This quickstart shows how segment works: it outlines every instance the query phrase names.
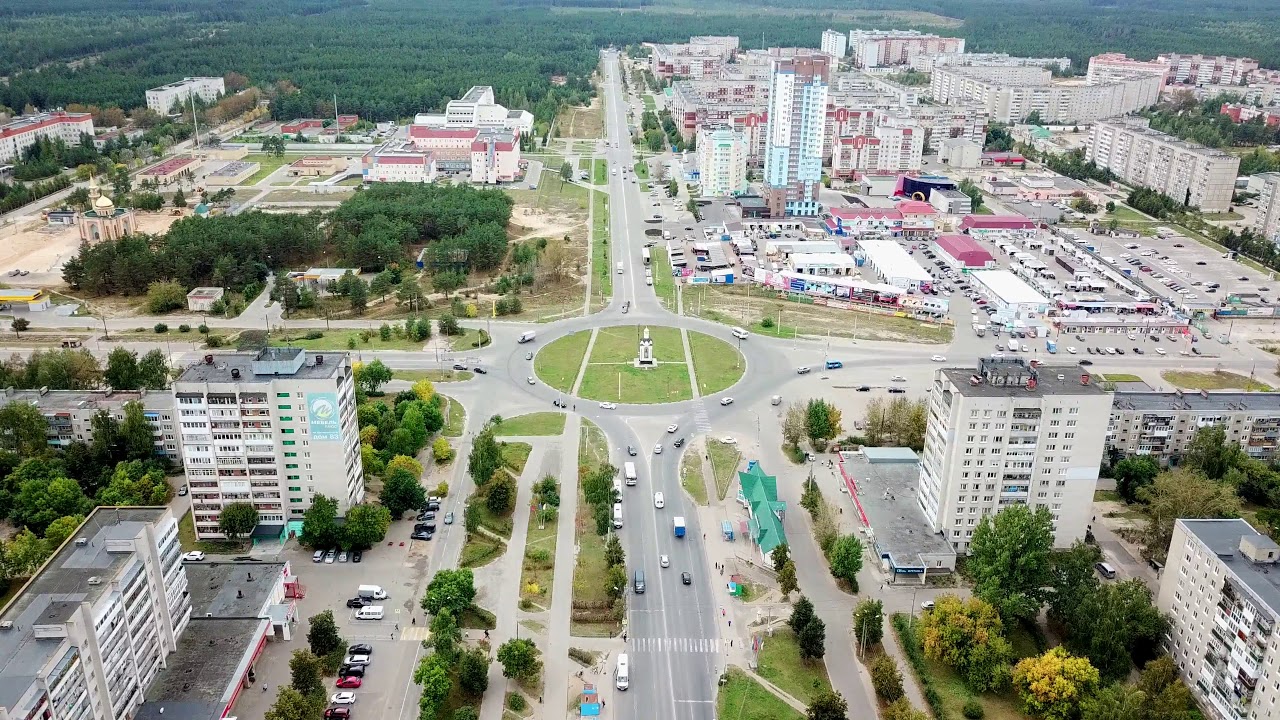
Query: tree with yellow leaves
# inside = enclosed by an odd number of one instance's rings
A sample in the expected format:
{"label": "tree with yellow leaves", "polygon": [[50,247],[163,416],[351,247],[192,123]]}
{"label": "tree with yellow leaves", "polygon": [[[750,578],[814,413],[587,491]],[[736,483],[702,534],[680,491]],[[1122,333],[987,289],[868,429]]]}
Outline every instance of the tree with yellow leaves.
{"label": "tree with yellow leaves", "polygon": [[1012,647],[1003,634],[1003,624],[994,607],[985,601],[975,598],[962,599],[955,595],[948,594],[937,597],[934,607],[922,617],[920,633],[926,656],[949,665],[955,669],[973,692],[982,692],[998,690],[1006,685],[1009,675],[1009,663],[1013,655]]}
{"label": "tree with yellow leaves", "polygon": [[1013,684],[1023,701],[1025,710],[1028,714],[1048,720],[1063,720],[1077,716],[1081,702],[1092,695],[1099,683],[1100,674],[1087,658],[1073,656],[1061,647],[1055,647],[1038,656],[1025,658],[1013,668]]}
{"label": "tree with yellow leaves", "polygon": [[423,466],[414,458],[402,455],[397,455],[386,464],[385,473],[388,474],[398,469],[403,469],[411,473],[415,477],[419,478],[423,476]]}
{"label": "tree with yellow leaves", "polygon": [[433,383],[425,378],[416,382],[412,386],[412,390],[421,402],[425,403],[429,402],[435,393]]}

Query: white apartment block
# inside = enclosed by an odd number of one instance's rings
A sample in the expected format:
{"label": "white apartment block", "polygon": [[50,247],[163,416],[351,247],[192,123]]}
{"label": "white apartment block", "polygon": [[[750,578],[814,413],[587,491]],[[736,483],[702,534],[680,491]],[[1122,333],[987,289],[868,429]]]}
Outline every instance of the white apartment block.
{"label": "white apartment block", "polygon": [[706,80],[718,78],[722,69],[731,59],[739,46],[739,38],[732,36],[694,36],[688,44],[651,44],[650,70],[660,81],[678,78]]}
{"label": "white apartment block", "polygon": [[915,57],[922,55],[953,53],[963,53],[965,49],[965,38],[951,38],[905,30],[852,30],[849,34],[849,49],[856,67],[869,68],[899,65],[909,65]]}
{"label": "white apartment block", "polygon": [[935,69],[931,79],[930,93],[935,101],[944,104],[975,103],[983,107],[993,122],[1018,123],[1035,111],[1044,123],[1084,123],[1127,114],[1157,103],[1163,83],[1159,76],[1136,73],[1126,77],[1095,84],[1073,80],[1054,82],[1049,70],[1030,67],[946,67]]}
{"label": "white apartment block", "polygon": [[985,109],[977,105],[961,103],[954,105],[922,105],[893,109],[881,116],[880,123],[895,127],[918,127],[923,130],[925,146],[936,152],[945,139],[962,138],[980,144],[984,143],[988,121],[988,115]]}
{"label": "white apartment block", "polygon": [[182,80],[145,91],[146,104],[148,108],[162,115],[169,115],[176,103],[186,104],[193,94],[206,103],[212,103],[227,92],[224,81],[222,77],[187,77]]}
{"label": "white apartment block", "polygon": [[1048,508],[1054,517],[1055,547],[1064,549],[1084,536],[1091,517],[1092,500],[1104,449],[1106,428],[1096,420],[1110,412],[1112,397],[1077,366],[1043,366],[1033,369],[1021,358],[980,358],[975,370],[952,368],[937,371],[929,398],[928,420],[918,493],[919,507],[935,532],[941,532],[960,554],[965,554],[980,518],[1014,505]]}
{"label": "white apartment block", "polygon": [[879,125],[874,128],[870,136],[863,135],[836,138],[831,163],[833,175],[846,178],[861,174],[872,174],[881,175],[919,171],[922,165],[924,134],[918,127]]}
{"label": "white apartment block", "polygon": [[848,36],[844,33],[830,29],[827,29],[822,33],[821,38],[820,48],[822,52],[827,54],[837,60],[841,59],[848,53]]}
{"label": "white apartment block", "polygon": [[1158,76],[1166,83],[1169,73],[1169,64],[1160,60],[1146,61],[1141,61],[1130,58],[1124,53],[1100,53],[1090,58],[1087,70],[1087,81],[1095,84],[1109,81],[1136,73]]}
{"label": "white apartment block", "polygon": [[1167,53],[1159,56],[1156,61],[1165,63],[1169,69],[1168,82],[1172,84],[1186,84],[1195,85],[1208,84],[1237,85],[1243,83],[1249,74],[1259,69],[1258,61],[1248,58],[1194,54]]}
{"label": "white apartment block", "polygon": [[10,163],[21,159],[25,150],[43,138],[51,140],[61,140],[70,145],[80,144],[82,135],[94,136],[94,126],[91,114],[56,111],[19,117],[0,126],[0,163]]}
{"label": "white apartment block", "polygon": [[189,367],[174,384],[175,405],[181,426],[181,443],[197,535],[201,538],[222,538],[217,519],[224,504],[239,501],[252,502],[259,511],[261,525],[299,522],[316,493],[336,498],[340,515],[365,498],[355,405],[354,380],[349,357],[344,353],[309,353],[297,348],[275,347],[253,352],[206,355],[203,362]]}
{"label": "white apartment block", "polygon": [[60,720],[127,720],[134,717],[150,684],[161,673],[191,617],[192,605],[178,537],[178,523],[168,508],[99,508],[93,511],[75,533],[4,608],[0,622],[0,718]]}
{"label": "white apartment block", "polygon": [[1211,212],[1227,211],[1234,193],[1240,158],[1225,152],[1181,140],[1148,128],[1145,119],[1135,118],[1121,121],[1098,122],[1091,127],[1086,145],[1086,158],[1101,167],[1108,168],[1124,181],[1158,191],[1177,201]]}
{"label": "white apartment block", "polygon": [[462,98],[449,101],[443,114],[422,113],[415,116],[414,125],[446,129],[502,129],[524,135],[533,133],[533,114],[523,110],[510,110],[496,103],[493,88],[489,86],[473,86]]}
{"label": "white apartment block", "polygon": [[92,443],[94,431],[92,421],[100,412],[105,412],[119,423],[124,421],[126,405],[131,402],[141,403],[144,417],[152,427],[156,455],[164,458],[176,465],[182,461],[175,430],[173,397],[169,392],[125,391],[15,390],[9,387],[0,396],[0,406],[16,403],[27,403],[37,408],[48,422],[47,438],[50,448],[63,449],[75,442]]}
{"label": "white apartment block", "polygon": [[746,141],[742,134],[727,126],[704,126],[699,129],[697,142],[698,168],[700,173],[701,193],[704,197],[727,197],[747,190],[746,172],[748,151]]}
{"label": "white apartment block", "polygon": [[1010,56],[1006,53],[944,53],[928,55],[918,55],[911,61],[911,67],[922,72],[931,72],[938,67],[956,66],[973,67],[989,67],[1020,66],[1045,68],[1052,67],[1065,71],[1071,67],[1071,59],[1067,57],[1043,58]]}
{"label": "white apartment block", "polygon": [[1178,519],[1175,524],[1155,604],[1170,619],[1171,627],[1164,646],[1190,689],[1211,720],[1262,720],[1277,717],[1276,705],[1280,690],[1280,638],[1275,631],[1280,608],[1280,546],[1241,519]]}
{"label": "white apartment block", "polygon": [[1280,244],[1280,173],[1271,172],[1257,174],[1251,177],[1251,186],[1255,180],[1260,186],[1259,195],[1257,199],[1257,213],[1253,227],[1255,232],[1274,243]]}
{"label": "white apartment block", "polygon": [[1269,462],[1280,456],[1280,393],[1190,392],[1176,390],[1171,392],[1119,391],[1115,393],[1107,435],[1107,445],[1126,455],[1150,455],[1166,465],[1184,455],[1197,430],[1205,427],[1222,426],[1227,442],[1237,444],[1251,457]]}

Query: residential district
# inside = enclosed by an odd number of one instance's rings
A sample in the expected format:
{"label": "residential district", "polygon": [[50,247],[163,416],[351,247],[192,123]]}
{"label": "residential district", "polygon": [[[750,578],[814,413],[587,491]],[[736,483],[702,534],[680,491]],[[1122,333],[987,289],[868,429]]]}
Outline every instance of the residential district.
{"label": "residential district", "polygon": [[[809,47],[744,48],[735,36],[602,50],[594,103],[540,131],[530,111],[503,107],[485,85],[403,123],[339,114],[273,121],[256,108],[121,168],[175,209],[133,207],[117,173],[82,176],[0,220],[12,351],[34,379],[0,394],[6,458],[4,577],[11,581],[0,616],[0,720],[214,720],[220,718],[702,718],[970,717],[1261,719],[1276,717],[1279,667],[1280,396],[1275,355],[1280,288],[1265,261],[1214,239],[1252,235],[1280,245],[1280,173],[1240,174],[1241,157],[1151,128],[1151,107],[1231,96],[1218,112],[1230,122],[1280,126],[1280,72],[1242,57],[1097,55],[1072,76],[1070,59],[967,52],[965,39],[894,30],[831,30]],[[518,238],[581,238],[569,302],[501,318],[508,291],[484,287],[401,296],[360,265],[279,270],[233,310],[232,279],[182,288],[172,313],[108,306],[63,282],[78,251],[261,209],[274,216],[332,210],[392,184],[493,187],[513,198]],[[138,126],[101,127],[90,112],[52,108],[11,118],[0,130],[0,175],[14,175],[40,143],[112,145],[142,136]],[[174,117],[236,96],[219,77],[186,77],[146,92],[139,106]],[[455,314],[339,314],[293,315],[299,294],[328,302],[366,292]],[[35,364],[53,355],[102,361],[108,372],[78,386]],[[408,276],[468,262],[463,249],[440,261],[427,246],[394,270]],[[64,476],[111,461],[86,490]],[[253,332],[268,340],[227,350],[217,340]],[[158,380],[139,381],[150,357],[161,358]]]}

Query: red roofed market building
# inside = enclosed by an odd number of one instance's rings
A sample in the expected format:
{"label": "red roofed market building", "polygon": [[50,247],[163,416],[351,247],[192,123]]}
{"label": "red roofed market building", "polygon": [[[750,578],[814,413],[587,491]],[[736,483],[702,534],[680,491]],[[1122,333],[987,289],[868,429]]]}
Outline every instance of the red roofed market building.
{"label": "red roofed market building", "polygon": [[997,266],[994,257],[972,237],[961,234],[944,234],[938,236],[934,244],[935,249],[940,259],[957,268],[982,269],[993,269]]}

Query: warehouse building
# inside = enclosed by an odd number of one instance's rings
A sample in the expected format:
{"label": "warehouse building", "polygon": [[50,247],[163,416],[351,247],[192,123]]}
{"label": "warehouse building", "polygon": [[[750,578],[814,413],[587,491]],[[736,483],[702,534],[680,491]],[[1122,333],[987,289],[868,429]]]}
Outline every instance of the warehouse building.
{"label": "warehouse building", "polygon": [[980,244],[971,237],[960,234],[944,234],[938,236],[934,243],[934,250],[940,259],[958,269],[993,269],[997,266],[994,257]]}
{"label": "warehouse building", "polygon": [[911,291],[920,290],[922,285],[930,285],[932,278],[896,241],[882,240],[863,240],[858,242],[858,248],[867,265],[874,271],[884,283]]}
{"label": "warehouse building", "polygon": [[1004,270],[981,270],[971,272],[969,276],[976,292],[994,305],[998,311],[1007,315],[1025,318],[1044,314],[1050,306],[1050,300],[1012,273]]}

